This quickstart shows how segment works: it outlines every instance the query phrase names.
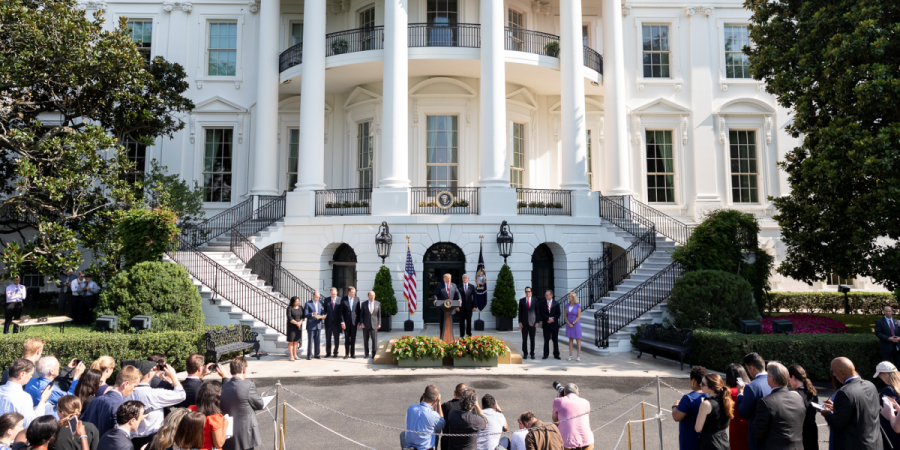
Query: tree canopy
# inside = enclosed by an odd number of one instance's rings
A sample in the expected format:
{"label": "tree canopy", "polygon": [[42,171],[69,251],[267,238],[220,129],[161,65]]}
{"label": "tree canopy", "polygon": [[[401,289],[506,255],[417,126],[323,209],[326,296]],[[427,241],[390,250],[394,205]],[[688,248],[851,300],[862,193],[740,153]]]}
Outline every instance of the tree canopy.
{"label": "tree canopy", "polygon": [[101,10],[89,20],[73,0],[11,0],[0,3],[0,175],[0,233],[14,236],[6,242],[2,258],[7,273],[19,273],[25,265],[53,278],[64,269],[76,267],[84,260],[79,248],[90,248],[101,265],[119,266],[121,258],[114,254],[117,246],[110,241],[115,225],[111,219],[117,211],[143,205],[139,178],[132,176],[135,169],[122,145],[126,137],[149,145],[159,136],[170,136],[185,126],[179,115],[195,107],[191,101],[181,95],[188,87],[183,67],[158,57],[148,64],[127,32],[127,18],[123,18],[114,31],[104,31]]}
{"label": "tree canopy", "polygon": [[900,237],[900,42],[900,3],[895,0],[747,0],[746,5],[753,13],[749,32],[754,45],[744,50],[750,57],[751,75],[767,84],[767,91],[776,95],[780,105],[795,111],[787,130],[794,138],[802,137],[801,145],[788,152],[781,166],[788,173],[791,192],[774,200],[788,254],[778,270],[783,274],[809,283],[823,280],[827,274],[836,273],[843,276],[867,275],[892,290],[900,287],[900,247],[895,243]]}

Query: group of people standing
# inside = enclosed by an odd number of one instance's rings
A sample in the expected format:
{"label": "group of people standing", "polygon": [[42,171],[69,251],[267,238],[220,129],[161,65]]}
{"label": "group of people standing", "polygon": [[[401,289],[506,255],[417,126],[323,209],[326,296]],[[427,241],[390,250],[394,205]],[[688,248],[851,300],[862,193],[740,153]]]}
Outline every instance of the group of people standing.
{"label": "group of people standing", "polygon": [[60,275],[60,280],[56,283],[59,285],[58,312],[60,316],[66,315],[67,308],[70,316],[76,324],[91,324],[93,321],[93,310],[95,303],[95,298],[99,291],[99,287],[90,274],[80,271],[75,275],[72,270],[69,270]]}
{"label": "group of people standing", "polygon": [[[530,350],[531,359],[535,359],[535,340],[536,330],[539,324],[542,326],[543,338],[543,359],[548,359],[550,352],[550,342],[553,346],[553,358],[560,360],[558,338],[561,325],[565,325],[565,336],[569,339],[568,346],[569,352],[568,361],[572,360],[574,346],[577,350],[576,361],[580,361],[582,332],[581,327],[581,306],[574,292],[570,292],[567,297],[567,302],[564,307],[564,315],[560,310],[561,306],[554,299],[554,292],[548,289],[544,293],[544,300],[538,301],[532,297],[532,287],[525,287],[525,296],[519,300],[518,309],[518,319],[523,341],[522,347],[523,359],[527,359]],[[530,347],[527,345],[530,338]]]}
{"label": "group of people standing", "polygon": [[303,323],[306,322],[307,344],[307,360],[313,358],[320,359],[320,336],[323,329],[325,333],[325,357],[338,358],[340,337],[344,335],[344,359],[355,358],[356,337],[359,331],[363,332],[364,358],[369,358],[370,354],[374,357],[378,347],[378,331],[381,327],[381,305],[375,298],[375,291],[369,291],[366,300],[361,302],[357,296],[355,287],[349,286],[347,296],[340,297],[335,286],[330,289],[329,296],[321,301],[319,291],[314,291],[313,298],[303,305],[298,297],[292,297],[287,311],[287,339],[289,347],[289,357],[291,361],[300,359],[297,352],[302,344]]}

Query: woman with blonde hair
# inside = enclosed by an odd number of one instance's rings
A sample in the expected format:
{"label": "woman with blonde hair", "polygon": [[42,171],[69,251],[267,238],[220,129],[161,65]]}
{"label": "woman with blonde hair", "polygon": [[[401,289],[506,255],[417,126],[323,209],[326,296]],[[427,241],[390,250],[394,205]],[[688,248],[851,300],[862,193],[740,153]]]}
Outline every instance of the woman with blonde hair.
{"label": "woman with blonde hair", "polygon": [[581,307],[575,292],[568,293],[568,304],[566,305],[564,314],[566,326],[565,334],[568,339],[569,356],[567,360],[572,361],[573,340],[577,343],[577,354],[576,361],[580,361],[580,357],[582,333],[580,320],[581,316]]}
{"label": "woman with blonde hair", "polygon": [[71,395],[61,396],[58,401],[57,406],[57,414],[59,418],[59,429],[55,439],[49,445],[48,450],[83,450],[83,447],[81,435],[87,436],[88,449],[92,450],[96,450],[99,444],[100,434],[95,425],[91,423],[79,421],[78,424],[84,428],[84,432],[78,435],[74,435],[69,427],[69,421],[72,417],[77,418],[82,413],[82,405],[81,401],[77,396]]}
{"label": "woman with blonde hair", "polygon": [[107,389],[110,387],[107,383],[108,379],[114,371],[116,363],[114,358],[104,355],[95,360],[92,364],[90,368],[99,371],[101,374],[101,382],[96,394],[97,397],[101,396],[106,393]]}
{"label": "woman with blonde hair", "polygon": [[[886,385],[881,391],[880,400],[884,409],[888,409],[883,399],[886,397],[890,400],[900,401],[900,373],[894,364],[885,360],[877,365],[875,377],[881,379]],[[892,423],[892,417],[883,410],[880,420],[886,438],[894,449],[900,448],[900,434],[897,424]]]}
{"label": "woman with blonde hair", "polygon": [[701,383],[701,391],[709,396],[703,400],[698,410],[695,426],[695,431],[700,433],[699,450],[730,450],[727,432],[730,420],[733,416],[733,402],[729,390],[725,385],[721,377],[716,374],[706,374]]}
{"label": "woman with blonde hair", "polygon": [[177,430],[181,421],[190,411],[186,408],[173,408],[165,418],[162,426],[155,435],[147,450],[167,450],[175,444],[175,438]]}

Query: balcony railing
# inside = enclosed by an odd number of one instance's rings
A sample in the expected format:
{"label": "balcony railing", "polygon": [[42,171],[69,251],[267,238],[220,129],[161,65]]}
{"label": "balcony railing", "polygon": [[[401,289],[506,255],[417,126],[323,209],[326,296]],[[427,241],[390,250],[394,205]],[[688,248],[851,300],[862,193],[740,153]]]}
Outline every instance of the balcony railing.
{"label": "balcony railing", "polygon": [[316,216],[334,216],[357,215],[367,215],[371,214],[371,202],[372,188],[358,188],[356,189],[347,189],[319,190],[315,191],[316,211]]}
{"label": "balcony railing", "polygon": [[342,54],[359,52],[373,50],[380,50],[384,48],[384,26],[378,26],[376,27],[369,27],[337,32],[326,35],[326,56],[333,56]]}
{"label": "balcony railing", "polygon": [[480,188],[476,187],[412,187],[411,192],[411,214],[453,214],[476,215],[480,214]]}
{"label": "balcony railing", "polygon": [[408,47],[449,47],[480,48],[480,24],[454,23],[416,23],[409,24]]}
{"label": "balcony railing", "polygon": [[559,58],[560,49],[559,36],[527,29],[511,27],[506,27],[505,50],[517,51]]}
{"label": "balcony railing", "polygon": [[554,190],[536,189],[516,188],[518,215],[554,215],[571,216],[571,190]]}
{"label": "balcony railing", "polygon": [[601,55],[596,51],[587,46],[584,46],[584,66],[596,71],[602,75],[603,73],[603,59]]}
{"label": "balcony railing", "polygon": [[284,71],[290,68],[302,64],[302,52],[303,44],[299,43],[282,52],[279,59],[279,73]]}

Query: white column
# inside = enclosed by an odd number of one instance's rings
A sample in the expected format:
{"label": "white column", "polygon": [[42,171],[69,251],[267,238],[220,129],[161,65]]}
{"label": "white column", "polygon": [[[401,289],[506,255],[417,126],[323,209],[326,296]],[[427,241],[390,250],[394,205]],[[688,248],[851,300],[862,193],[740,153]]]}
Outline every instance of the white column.
{"label": "white column", "polygon": [[278,195],[277,179],[278,167],[278,146],[277,142],[279,74],[278,70],[279,54],[278,36],[280,12],[280,0],[267,0],[260,8],[258,25],[259,29],[257,81],[256,130],[254,138],[254,173],[251,193],[258,195]]}
{"label": "white column", "polygon": [[560,45],[561,123],[562,178],[560,188],[581,191],[589,191],[590,187],[587,181],[586,164],[586,126],[583,67],[582,16],[581,0],[566,0],[560,2]]}
{"label": "white column", "polygon": [[606,169],[603,171],[607,179],[602,181],[602,185],[608,189],[604,193],[608,195],[623,195],[632,194],[629,159],[626,102],[626,83],[624,65],[624,37],[621,0],[604,0],[602,13],[603,49],[604,75],[603,73],[605,118],[604,123],[605,140],[604,149]]}
{"label": "white column", "polygon": [[480,93],[480,176],[479,185],[486,188],[509,188],[507,151],[505,73],[504,24],[504,5],[502,1],[492,1],[482,0],[480,4],[481,30]]}
{"label": "white column", "polygon": [[303,50],[301,72],[301,100],[299,134],[300,139],[299,156],[300,168],[296,185],[297,190],[306,191],[324,189],[325,89],[325,46],[326,24],[326,1],[306,0],[304,4]]}
{"label": "white column", "polygon": [[383,86],[381,167],[376,169],[380,176],[373,191],[372,204],[372,215],[409,215],[409,158],[408,138],[409,134],[408,73],[408,0],[385,0],[385,26],[383,77]]}

